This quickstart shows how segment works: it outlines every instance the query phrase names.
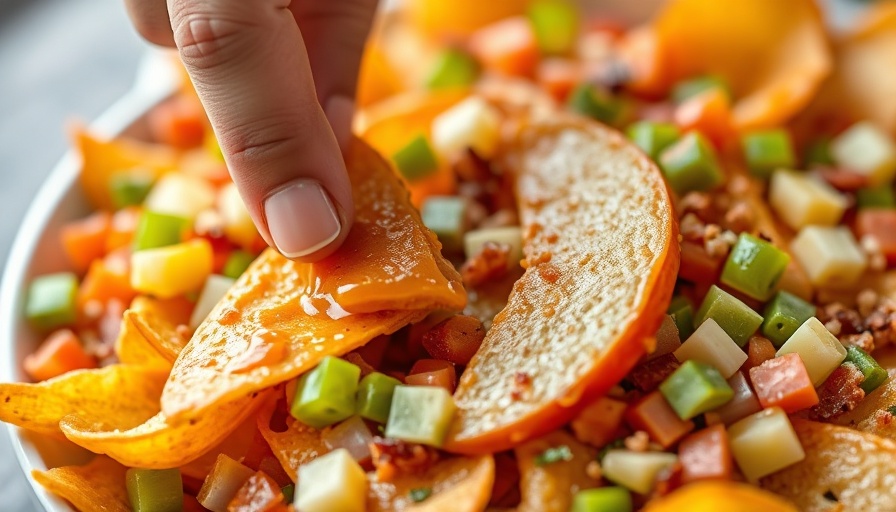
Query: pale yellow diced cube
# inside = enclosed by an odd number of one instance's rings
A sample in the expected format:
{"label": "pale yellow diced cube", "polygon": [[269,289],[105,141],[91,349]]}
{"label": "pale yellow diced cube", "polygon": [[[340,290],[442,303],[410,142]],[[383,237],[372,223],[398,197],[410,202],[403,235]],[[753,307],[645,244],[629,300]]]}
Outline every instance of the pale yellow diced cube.
{"label": "pale yellow diced cube", "polygon": [[831,142],[831,152],[837,164],[864,175],[868,177],[871,185],[881,184],[891,181],[896,173],[896,146],[888,134],[872,123],[867,121],[854,124]]}
{"label": "pale yellow diced cube", "polygon": [[362,512],[366,509],[367,481],[365,472],[346,449],[340,448],[300,466],[298,472],[298,482],[295,492],[294,506],[302,512]]}
{"label": "pale yellow diced cube", "polygon": [[778,216],[793,229],[798,230],[808,225],[822,225],[829,226],[836,225],[842,217],[847,207],[848,202],[845,196],[826,183],[809,175],[787,170],[778,170],[772,175],[769,191],[769,201]]}
{"label": "pale yellow diced cube", "polygon": [[517,226],[486,228],[468,231],[464,236],[464,243],[465,253],[468,258],[475,256],[482,250],[483,245],[487,242],[491,242],[499,244],[507,244],[510,248],[508,259],[509,268],[518,267],[523,256],[522,244],[523,245],[521,228]]}
{"label": "pale yellow diced cube", "polygon": [[863,274],[867,266],[867,259],[850,230],[843,226],[833,227],[810,226],[802,229],[791,243],[791,253],[806,272],[813,285],[824,288],[838,288],[851,287]]}
{"label": "pale yellow diced cube", "polygon": [[211,470],[205,480],[197,496],[197,500],[205,508],[213,512],[227,512],[229,504],[242,486],[254,473],[250,468],[224,454],[219,454]]}
{"label": "pale yellow diced cube", "polygon": [[131,257],[131,284],[134,290],[161,298],[172,298],[185,293],[199,291],[212,271],[213,261],[213,251],[209,242],[202,238],[179,244],[134,252]]}
{"label": "pale yellow diced cube", "polygon": [[472,148],[478,155],[487,158],[494,156],[500,139],[500,130],[501,116],[497,109],[481,98],[473,96],[461,102],[442,113],[432,121],[432,140],[434,148],[445,158],[453,158],[468,148]]}
{"label": "pale yellow diced cube", "polygon": [[773,473],[802,460],[806,456],[803,448],[785,412],[777,407],[771,407],[746,417],[730,426],[728,430],[729,441],[734,458],[744,475],[749,481],[754,482],[765,476]]}
{"label": "pale yellow diced cube", "polygon": [[224,223],[224,232],[230,240],[245,248],[250,248],[258,237],[257,231],[252,218],[241,197],[235,184],[229,183],[220,190],[218,198],[218,209]]}
{"label": "pale yellow diced cube", "polygon": [[666,468],[671,466],[677,462],[678,458],[675,454],[663,452],[640,452],[618,449],[610,449],[606,454],[601,463],[602,474],[608,480],[641,494],[648,494],[654,487],[658,473]]}
{"label": "pale yellow diced cube", "polygon": [[150,191],[144,203],[144,207],[150,211],[184,217],[192,220],[202,211],[213,206],[215,199],[215,192],[212,186],[204,179],[194,176],[181,173],[172,172],[161,177]]}
{"label": "pale yellow diced cube", "polygon": [[844,360],[847,354],[846,350],[837,338],[831,334],[823,324],[815,317],[811,317],[803,323],[779,349],[775,357],[791,353],[798,353],[806,368],[809,377],[815,387],[821,385],[827,378]]}
{"label": "pale yellow diced cube", "polygon": [[716,368],[726,379],[732,376],[743,364],[747,359],[747,355],[718,324],[714,319],[708,317],[674,353],[675,357],[681,362],[692,360],[710,365]]}
{"label": "pale yellow diced cube", "polygon": [[224,297],[235,282],[234,279],[221,275],[211,275],[206,281],[200,294],[197,302],[193,310],[190,320],[190,327],[195,330],[207,317],[221,299]]}

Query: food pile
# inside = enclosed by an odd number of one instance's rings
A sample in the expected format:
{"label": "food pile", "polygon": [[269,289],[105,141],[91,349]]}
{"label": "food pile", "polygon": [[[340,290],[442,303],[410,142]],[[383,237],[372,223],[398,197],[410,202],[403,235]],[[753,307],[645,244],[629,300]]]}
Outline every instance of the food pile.
{"label": "food pile", "polygon": [[849,34],[830,34],[812,0],[670,1],[647,23],[635,26],[588,14],[566,0],[487,2],[417,1],[383,16],[370,40],[360,76],[355,139],[346,154],[357,218],[343,248],[317,264],[296,263],[265,247],[242,203],[200,104],[189,85],[146,114],[148,137],[105,140],[79,127],[72,134],[82,162],[81,189],[95,211],[66,225],[57,235],[71,269],[31,280],[24,315],[47,338],[22,364],[32,383],[0,383],[0,420],[90,451],[83,463],[33,472],[36,481],[80,510],[259,512],[465,511],[896,510],[896,273],[896,131],[895,75],[880,68],[896,57],[896,7],[882,2]]}

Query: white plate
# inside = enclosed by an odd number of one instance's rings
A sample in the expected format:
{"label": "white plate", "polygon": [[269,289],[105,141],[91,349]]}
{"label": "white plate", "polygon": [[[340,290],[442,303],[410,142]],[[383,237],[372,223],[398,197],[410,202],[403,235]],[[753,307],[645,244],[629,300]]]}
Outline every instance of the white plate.
{"label": "white plate", "polygon": [[[90,210],[77,182],[79,163],[74,151],[69,151],[56,166],[30,206],[13,244],[0,287],[0,382],[28,381],[21,368],[22,360],[38,346],[43,337],[30,329],[23,318],[24,302],[28,284],[34,276],[52,272],[68,270],[59,240],[59,231],[64,222],[86,215]],[[143,58],[133,88],[89,126],[92,132],[112,137],[121,134],[140,136],[146,133],[144,116],[148,110],[174,92],[180,80],[168,52],[152,49]],[[12,426],[7,426],[15,454],[31,485],[39,505],[48,512],[68,512],[72,510],[68,504],[46,491],[30,477],[31,470],[79,463],[90,456],[69,443],[32,434]]]}

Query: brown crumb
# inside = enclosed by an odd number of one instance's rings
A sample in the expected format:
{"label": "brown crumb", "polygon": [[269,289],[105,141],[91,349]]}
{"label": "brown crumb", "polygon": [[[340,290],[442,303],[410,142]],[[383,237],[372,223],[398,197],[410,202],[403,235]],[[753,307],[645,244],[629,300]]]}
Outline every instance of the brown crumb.
{"label": "brown crumb", "polygon": [[646,452],[649,447],[649,437],[646,432],[639,430],[624,439],[624,444],[627,449],[637,452]]}
{"label": "brown crumb", "polygon": [[377,471],[377,476],[380,481],[390,481],[398,474],[410,474],[423,473],[438,461],[438,451],[433,448],[422,445],[389,438],[375,437],[370,444],[371,459]]}
{"label": "brown crumb", "polygon": [[599,462],[595,460],[589,462],[586,466],[586,473],[588,477],[597,480],[601,480],[602,476],[602,469]]}
{"label": "brown crumb", "polygon": [[516,372],[514,376],[513,389],[511,392],[511,398],[514,400],[520,400],[526,396],[531,390],[531,378],[526,372]]}
{"label": "brown crumb", "polygon": [[833,372],[818,389],[819,403],[811,408],[809,412],[810,418],[817,420],[827,420],[854,409],[863,398],[865,394],[860,385],[864,379],[862,372],[854,365],[850,363],[844,363]]}

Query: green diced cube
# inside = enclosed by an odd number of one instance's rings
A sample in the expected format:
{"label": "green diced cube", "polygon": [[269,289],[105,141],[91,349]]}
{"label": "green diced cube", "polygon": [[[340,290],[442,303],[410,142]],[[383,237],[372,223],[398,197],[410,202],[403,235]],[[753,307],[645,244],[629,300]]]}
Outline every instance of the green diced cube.
{"label": "green diced cube", "polygon": [[732,96],[730,87],[725,79],[716,75],[706,75],[679,82],[673,89],[671,96],[674,103],[681,103],[690,98],[712,89],[721,89],[730,100]]}
{"label": "green diced cube", "polygon": [[773,299],[766,306],[764,313],[764,320],[761,328],[763,335],[771,341],[776,348],[780,348],[795,331],[807,320],[816,315],[816,307],[800,298],[785,291],[779,291]]}
{"label": "green diced cube", "polygon": [[830,138],[823,138],[814,141],[807,146],[804,156],[804,162],[806,167],[809,167],[813,165],[833,165],[834,163],[833,157],[830,150]]}
{"label": "green diced cube", "polygon": [[115,207],[119,209],[129,206],[133,206],[142,204],[152,187],[155,181],[154,176],[145,170],[135,169],[134,170],[116,173],[112,175],[109,182],[110,192]]}
{"label": "green diced cube", "polygon": [[687,360],[658,387],[660,391],[681,419],[688,420],[698,415],[716,408],[728,402],[733,398],[734,392],[719,372],[712,366],[692,360]]}
{"label": "green diced cube", "polygon": [[859,347],[853,346],[847,346],[847,355],[845,361],[853,364],[863,373],[864,379],[860,385],[867,395],[876,389],[888,379],[888,372],[869,354]]}
{"label": "green diced cube", "polygon": [[373,372],[364,377],[359,384],[356,407],[357,414],[364,418],[384,424],[388,420],[395,388],[402,383],[398,380],[378,372]]}
{"label": "green diced cube", "polygon": [[769,177],[774,170],[781,168],[793,168],[796,164],[791,138],[788,132],[782,129],[776,129],[746,134],[742,139],[742,145],[747,165],[753,175],[764,178]]}
{"label": "green diced cube", "polygon": [[446,389],[440,387],[399,385],[395,388],[390,413],[385,432],[386,436],[396,439],[424,444],[436,447],[441,447],[455,413],[456,409],[453,399]]}
{"label": "green diced cube", "polygon": [[767,300],[771,296],[778,281],[783,274],[790,261],[790,257],[787,253],[768,242],[746,233],[742,233],[729,255],[723,268],[721,282],[750,297],[762,301]]}
{"label": "green diced cube", "polygon": [[189,226],[189,220],[183,217],[150,211],[144,211],[135,233],[134,242],[134,251],[138,251],[174,245],[182,242],[183,233]]}
{"label": "green diced cube", "polygon": [[896,198],[891,184],[885,185],[873,188],[864,188],[856,191],[857,206],[862,209],[878,208],[887,209],[896,208]]}
{"label": "green diced cube", "polygon": [[76,298],[79,284],[76,276],[71,273],[58,273],[38,277],[32,281],[28,293],[25,311],[27,319],[36,327],[44,330],[48,330],[72,324],[76,319]]}
{"label": "green diced cube", "polygon": [[704,191],[711,190],[723,182],[723,175],[719,167],[714,150],[708,141],[699,132],[690,132],[673,144],[660,152],[658,162],[671,188],[680,195],[693,191]]}
{"label": "green diced cube", "polygon": [[326,356],[316,368],[308,372],[300,379],[291,408],[291,415],[303,423],[318,429],[334,424],[354,415],[357,388],[361,371],[358,366],[339,358]]}
{"label": "green diced cube", "polygon": [[612,126],[621,120],[624,110],[624,106],[621,100],[611,94],[588,83],[581,83],[570,93],[567,104],[570,110]]}
{"label": "green diced cube", "polygon": [[632,500],[630,491],[623,487],[611,486],[598,488],[582,490],[576,493],[573,498],[572,506],[569,512],[631,512],[633,508]]}
{"label": "green diced cube", "polygon": [[694,326],[698,327],[708,318],[712,318],[731,338],[737,344],[742,347],[763,323],[763,317],[741,301],[713,284],[707,294],[695,318]]}
{"label": "green diced cube", "polygon": [[694,331],[693,315],[694,315],[693,307],[689,301],[683,296],[673,298],[667,311],[672,318],[678,329],[680,340],[686,340]]}
{"label": "green diced cube", "polygon": [[130,503],[134,512],[181,512],[183,505],[183,484],[180,470],[176,468],[160,470],[149,469],[129,468],[126,473],[126,486]]}
{"label": "green diced cube", "polygon": [[437,56],[433,67],[426,80],[426,88],[433,90],[457,87],[465,87],[474,83],[479,73],[479,65],[471,55],[457,48],[449,48],[444,50]]}
{"label": "green diced cube", "polygon": [[230,254],[222,270],[223,275],[232,279],[237,279],[244,273],[255,259],[253,255],[245,251],[237,250]]}
{"label": "green diced cube", "polygon": [[659,157],[660,152],[675,142],[680,137],[680,131],[676,125],[669,123],[663,123],[647,121],[639,121],[629,126],[626,132],[629,138],[649,156],[655,160]]}
{"label": "green diced cube", "polygon": [[290,504],[288,503],[293,503],[295,494],[295,484],[287,484],[280,489],[284,497],[284,502]]}
{"label": "green diced cube", "polygon": [[446,249],[451,250],[460,250],[463,246],[463,239],[467,224],[466,217],[467,203],[466,199],[456,196],[431,196],[424,201],[421,210],[421,215],[424,225],[435,233]]}
{"label": "green diced cube", "polygon": [[425,135],[419,134],[393,155],[393,160],[398,170],[404,178],[411,182],[416,181],[431,175],[438,170],[438,160],[430,144]]}
{"label": "green diced cube", "polygon": [[569,54],[574,48],[577,38],[579,26],[579,15],[575,5],[567,0],[534,0],[529,7],[528,14],[540,51],[547,55],[558,55]]}

